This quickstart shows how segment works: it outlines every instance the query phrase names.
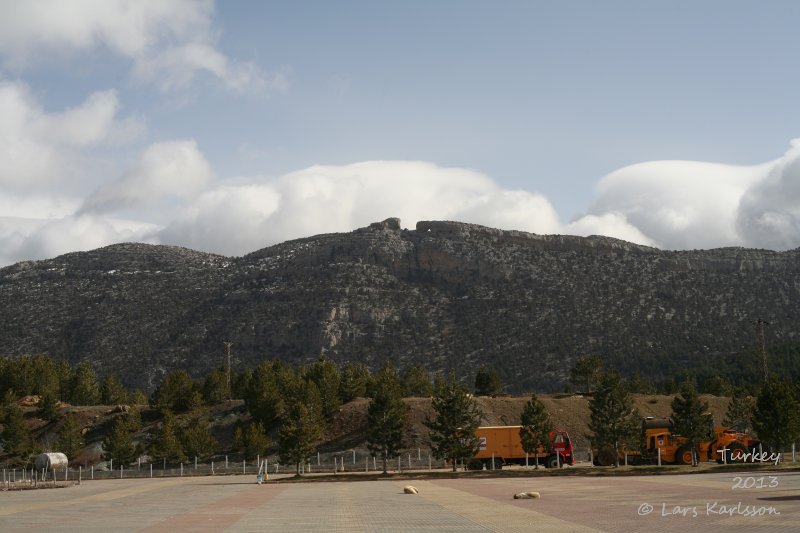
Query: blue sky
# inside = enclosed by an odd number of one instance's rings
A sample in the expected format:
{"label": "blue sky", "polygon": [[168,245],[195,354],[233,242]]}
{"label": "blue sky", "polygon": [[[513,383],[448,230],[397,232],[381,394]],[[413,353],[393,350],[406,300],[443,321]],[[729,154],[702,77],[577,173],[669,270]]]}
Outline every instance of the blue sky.
{"label": "blue sky", "polygon": [[285,239],[332,231],[346,231],[389,216],[400,216],[407,228],[422,219],[452,219],[541,233],[603,234],[664,248],[707,248],[730,245],[784,249],[800,246],[800,153],[797,102],[800,5],[796,2],[450,2],[222,2],[90,0],[17,2],[0,0],[0,113],[6,116],[0,133],[0,265],[128,240],[181,245],[235,256]]}

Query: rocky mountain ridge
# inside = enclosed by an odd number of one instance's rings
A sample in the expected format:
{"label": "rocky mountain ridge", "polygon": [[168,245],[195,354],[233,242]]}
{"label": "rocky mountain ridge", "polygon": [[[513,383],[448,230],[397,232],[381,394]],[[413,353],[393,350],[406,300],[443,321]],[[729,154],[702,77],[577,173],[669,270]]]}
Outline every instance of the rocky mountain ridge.
{"label": "rocky mountain ridge", "polygon": [[361,361],[375,369],[388,359],[402,368],[420,362],[434,372],[452,368],[468,380],[480,364],[494,365],[512,391],[561,389],[575,358],[595,352],[623,372],[636,370],[653,379],[666,378],[681,369],[710,364],[754,347],[754,321],[759,318],[770,321],[770,342],[794,341],[800,334],[800,250],[781,252],[735,248],[694,251],[663,251],[610,238],[539,235],[455,222],[422,221],[412,230],[402,229],[399,219],[389,219],[349,233],[329,234],[288,241],[235,259],[166,245],[121,244],[41,261],[19,263],[0,270],[0,353],[9,356],[45,352],[72,362],[89,359],[101,374],[115,371],[127,385],[152,389],[169,369],[183,368],[198,376],[223,363],[224,341],[232,341],[235,366],[239,370],[275,356],[296,363],[315,359],[322,354],[338,362]]}

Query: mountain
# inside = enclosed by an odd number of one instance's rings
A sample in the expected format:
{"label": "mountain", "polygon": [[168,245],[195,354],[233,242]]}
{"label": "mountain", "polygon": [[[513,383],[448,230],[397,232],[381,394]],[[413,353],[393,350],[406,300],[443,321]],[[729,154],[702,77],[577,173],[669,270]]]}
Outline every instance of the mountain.
{"label": "mountain", "polygon": [[323,354],[337,362],[360,361],[375,369],[388,359],[403,368],[420,362],[433,372],[452,368],[469,381],[480,364],[495,366],[511,391],[563,389],[575,358],[597,353],[610,365],[629,375],[635,372],[656,381],[674,378],[686,370],[760,372],[752,354],[757,342],[755,320],[765,319],[769,344],[800,341],[800,249],[785,252],[732,248],[698,251],[663,251],[610,238],[530,234],[455,222],[420,221],[414,230],[401,229],[399,219],[389,219],[349,233],[327,234],[281,243],[235,259],[171,246],[120,244],[35,262],[24,262],[0,269],[0,352],[8,356],[46,352],[57,358],[91,361],[101,375],[115,371],[127,385],[152,389],[169,369],[184,368],[197,377],[224,363],[224,341],[231,341],[235,369],[240,370],[270,358],[307,363]]}

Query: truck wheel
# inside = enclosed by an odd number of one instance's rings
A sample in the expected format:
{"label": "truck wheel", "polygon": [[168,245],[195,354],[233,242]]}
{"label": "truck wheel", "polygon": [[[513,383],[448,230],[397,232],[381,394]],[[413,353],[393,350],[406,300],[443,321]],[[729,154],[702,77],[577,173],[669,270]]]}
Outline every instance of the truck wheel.
{"label": "truck wheel", "polygon": [[614,464],[615,455],[613,447],[605,446],[599,449],[595,457],[595,464],[598,466],[610,466]]}
{"label": "truck wheel", "polygon": [[727,448],[726,459],[728,463],[741,463],[745,461],[745,456],[748,452],[747,448],[742,444],[738,442],[731,442]]}
{"label": "truck wheel", "polygon": [[691,447],[686,445],[682,445],[678,450],[676,454],[675,461],[677,464],[686,465],[692,465],[693,459],[693,451]]}
{"label": "truck wheel", "polygon": [[472,459],[467,465],[467,469],[472,471],[477,470],[482,470],[484,466],[484,463],[480,460],[476,459]]}
{"label": "truck wheel", "polygon": [[554,455],[549,457],[548,458],[545,466],[548,468],[558,468],[559,464],[558,458]]}

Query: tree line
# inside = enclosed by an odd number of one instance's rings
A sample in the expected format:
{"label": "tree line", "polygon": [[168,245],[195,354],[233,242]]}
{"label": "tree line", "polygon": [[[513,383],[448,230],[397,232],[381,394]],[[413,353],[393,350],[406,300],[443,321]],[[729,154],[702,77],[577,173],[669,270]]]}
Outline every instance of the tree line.
{"label": "tree line", "polygon": [[[630,381],[622,378],[617,372],[605,368],[598,356],[587,356],[578,360],[572,370],[572,379],[592,394],[590,401],[591,418],[589,438],[594,448],[607,447],[613,449],[616,466],[621,449],[639,449],[641,436],[640,430],[642,417],[634,407],[630,394],[635,390]],[[752,395],[750,387],[732,387],[728,408],[722,425],[745,433],[754,433],[769,452],[780,452],[800,440],[800,384],[772,374],[767,382],[756,388],[756,393]],[[675,434],[685,437],[691,448],[709,436],[708,417],[708,404],[700,399],[695,380],[688,376],[681,384],[671,404]]]}
{"label": "tree line", "polygon": [[[272,443],[268,435],[273,435],[282,461],[300,467],[320,438],[326,421],[345,403],[357,397],[370,397],[368,447],[384,464],[404,446],[405,405],[401,399],[410,396],[430,397],[443,386],[441,378],[433,380],[424,367],[416,365],[401,373],[388,364],[373,374],[365,364],[349,363],[342,367],[323,357],[309,364],[294,368],[281,360],[271,360],[239,373],[231,373],[227,367],[214,369],[201,379],[193,379],[184,369],[167,373],[149,397],[141,390],[128,391],[113,373],[100,380],[91,364],[85,361],[72,367],[65,360],[56,361],[45,355],[0,359],[0,423],[3,428],[0,438],[5,453],[24,462],[43,449],[57,449],[74,458],[85,445],[83,431],[73,413],[63,413],[62,405],[119,405],[121,410],[106,427],[103,441],[104,459],[126,464],[145,453],[153,460],[176,464],[194,456],[205,461],[220,447],[209,431],[211,423],[207,408],[233,398],[242,399],[251,417],[250,423],[236,425],[233,436],[235,450],[248,460],[263,454]],[[35,415],[55,427],[57,438],[51,442],[37,442],[27,430],[22,410],[16,401],[25,396],[39,396]],[[493,368],[481,367],[476,374],[475,391],[484,394],[501,393],[502,383]],[[146,442],[135,443],[134,435],[142,429],[141,406],[158,409],[160,419]],[[185,415],[179,424],[177,414]]]}
{"label": "tree line", "polygon": [[[192,379],[184,369],[168,373],[149,397],[141,391],[127,391],[112,374],[100,382],[90,364],[83,362],[72,368],[43,356],[0,359],[0,420],[4,453],[24,461],[46,446],[74,456],[84,446],[82,431],[72,413],[62,414],[57,401],[88,405],[94,402],[121,406],[104,433],[104,458],[125,465],[145,453],[153,460],[176,464],[194,456],[205,461],[220,448],[209,430],[212,422],[206,408],[234,397],[242,399],[251,419],[234,427],[234,449],[249,459],[262,454],[275,443],[282,463],[295,465],[298,474],[322,437],[325,422],[345,403],[357,397],[369,397],[367,444],[372,454],[381,460],[385,472],[389,461],[403,450],[407,413],[404,396],[431,396],[434,416],[427,419],[433,456],[456,463],[469,460],[477,450],[475,431],[482,417],[472,394],[498,394],[503,384],[491,368],[479,368],[472,390],[452,373],[432,379],[423,367],[413,367],[402,373],[388,363],[373,374],[364,364],[346,364],[342,368],[325,358],[295,368],[280,360],[266,361],[255,367],[233,375],[226,366],[214,370],[200,380]],[[632,407],[630,382],[592,358],[580,358],[573,369],[573,379],[592,391],[589,438],[594,446],[613,446],[615,450],[638,442],[641,417]],[[769,449],[778,450],[796,441],[800,432],[797,385],[775,377],[754,396],[739,388],[732,395],[725,424],[744,430],[754,430]],[[694,380],[686,379],[672,404],[676,430],[690,439],[699,439],[699,431],[708,427],[699,417],[708,407],[700,402]],[[542,402],[533,394],[522,410],[520,437],[525,450],[550,449],[548,434],[554,427]],[[18,400],[21,396],[40,395],[36,415],[57,425],[56,442],[36,443],[27,430]],[[161,411],[151,435],[134,445],[134,435],[143,428],[140,407],[146,405]],[[179,424],[176,414],[185,414]]]}

